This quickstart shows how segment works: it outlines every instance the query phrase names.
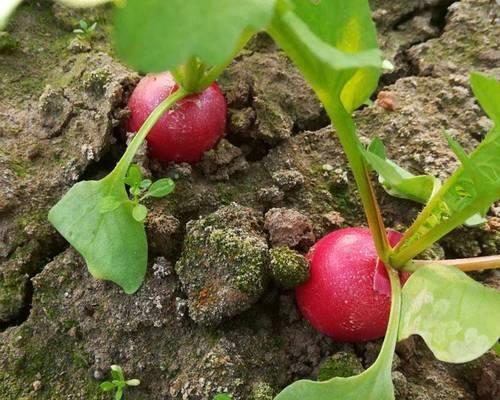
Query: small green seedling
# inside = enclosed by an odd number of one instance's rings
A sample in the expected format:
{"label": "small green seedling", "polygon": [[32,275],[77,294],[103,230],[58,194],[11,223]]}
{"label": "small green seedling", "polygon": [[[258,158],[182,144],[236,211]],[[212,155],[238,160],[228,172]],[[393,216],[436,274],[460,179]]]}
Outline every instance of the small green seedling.
{"label": "small green seedling", "polygon": [[215,400],[232,400],[232,397],[228,394],[218,394],[212,399]]}
{"label": "small green seedling", "polygon": [[141,383],[139,379],[131,379],[127,380],[125,379],[123,371],[121,367],[117,365],[112,365],[111,368],[112,381],[105,381],[100,384],[100,388],[105,392],[116,390],[115,395],[115,400],[121,400],[123,397],[124,389],[128,386],[137,386]]}
{"label": "small green seedling", "polygon": [[175,188],[175,184],[173,180],[169,178],[163,178],[153,182],[149,179],[144,179],[139,166],[134,163],[129,169],[125,179],[125,183],[129,188],[130,195],[131,193],[133,206],[132,214],[135,220],[139,222],[143,222],[147,215],[148,210],[141,202],[150,197],[157,198],[161,198],[166,196],[173,192]]}
{"label": "small green seedling", "polygon": [[94,32],[97,26],[97,22],[94,22],[94,23],[90,25],[83,19],[79,21],[79,27],[73,30],[73,34],[74,33],[83,38],[89,39],[92,35]]}

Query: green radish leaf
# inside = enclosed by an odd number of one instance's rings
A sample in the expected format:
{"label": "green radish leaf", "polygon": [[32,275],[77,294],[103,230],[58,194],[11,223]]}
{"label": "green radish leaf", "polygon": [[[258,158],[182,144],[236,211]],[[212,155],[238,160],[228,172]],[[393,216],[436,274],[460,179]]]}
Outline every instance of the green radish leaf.
{"label": "green radish leaf", "polygon": [[404,286],[402,293],[402,311],[399,329],[399,341],[415,334],[421,335],[438,360],[454,363],[461,363],[473,360],[490,350],[500,337],[500,292],[494,289],[485,287],[454,267],[438,265],[421,266],[411,276]]}
{"label": "green radish leaf", "polygon": [[321,382],[302,380],[295,382],[283,390],[274,400],[390,400],[394,400],[394,392],[391,375],[392,363],[397,337],[401,302],[401,290],[397,274],[393,271],[388,271],[391,279],[392,302],[390,318],[386,335],[380,354],[374,364],[368,369],[359,375],[346,378],[337,377]]}
{"label": "green radish leaf", "polygon": [[[121,286],[126,293],[134,293],[140,286],[145,276],[147,260],[147,242],[143,224],[136,221],[132,216],[132,204],[129,200],[124,185],[120,182],[115,184],[113,173],[99,181],[85,181],[78,183],[69,190],[64,196],[49,212],[49,220],[52,224],[71,245],[84,257],[90,272],[95,278],[109,280]],[[102,205],[107,203],[110,197],[119,202],[119,206],[104,213],[100,212]]]}
{"label": "green radish leaf", "polygon": [[123,369],[118,365],[111,365],[111,372],[113,379],[118,380],[116,381],[123,382],[124,380],[124,376]]}
{"label": "green radish leaf", "polygon": [[500,82],[494,78],[485,75],[480,73],[475,72],[471,74],[470,79],[473,92],[479,103],[487,115],[491,118],[495,125],[500,126]]}
{"label": "green radish leaf", "polygon": [[472,88],[480,103],[496,124],[480,145],[469,155],[454,141],[450,139],[450,143],[462,164],[443,185],[424,209],[395,250],[392,259],[395,265],[403,264],[455,228],[471,218],[478,219],[477,213],[482,216],[491,205],[500,198],[500,163],[497,158],[500,152],[500,82],[475,72],[471,78]]}
{"label": "green radish leaf", "polygon": [[103,382],[99,385],[101,389],[101,390],[105,392],[113,390],[115,387],[115,386],[112,382],[106,381],[104,382]]}
{"label": "green radish leaf", "polygon": [[167,195],[174,191],[175,187],[175,184],[173,180],[169,178],[163,178],[156,181],[152,184],[147,192],[146,191],[145,197],[155,197],[159,198]]}
{"label": "green radish leaf", "polygon": [[105,213],[110,212],[114,210],[119,207],[122,203],[121,201],[116,198],[112,196],[108,196],[104,198],[103,198],[99,205],[99,210],[101,213]]}
{"label": "green radish leaf", "polygon": [[[379,182],[388,194],[392,196],[411,200],[425,205],[441,186],[441,181],[437,178],[430,175],[422,175],[416,176],[412,174],[392,161],[386,158],[385,148],[383,142],[378,138],[374,138],[366,150],[362,149],[363,154],[366,160],[379,175]],[[464,223],[467,226],[477,226],[487,221],[478,213],[467,219]]]}
{"label": "green radish leaf", "polygon": [[266,28],[274,13],[276,0],[168,0],[128,0],[125,7],[117,8],[115,15],[115,47],[118,55],[134,67],[144,72],[157,72],[174,69],[185,64],[193,57],[198,57],[204,64],[212,66],[227,63],[238,48],[243,37],[248,37],[250,33]]}
{"label": "green radish leaf", "polygon": [[365,158],[370,165],[379,175],[379,181],[389,195],[410,200],[425,204],[438,189],[441,185],[439,179],[429,175],[422,175],[416,176],[412,174],[392,161],[386,158],[384,145],[380,139],[377,138],[372,141],[367,150],[362,149]]}
{"label": "green radish leaf", "polygon": [[140,385],[140,380],[138,379],[131,379],[129,380],[125,381],[126,385],[131,386],[136,386]]}
{"label": "green radish leaf", "polygon": [[133,187],[139,187],[143,179],[143,175],[141,170],[139,166],[136,164],[132,164],[129,168],[127,172],[127,174],[125,178],[125,183],[130,186]]}
{"label": "green radish leaf", "polygon": [[315,2],[299,0],[289,0],[293,6],[290,10],[283,8],[275,17],[269,30],[273,37],[297,65],[326,107],[334,102],[342,104],[346,111],[350,113],[365,102],[376,88],[382,65],[382,57],[377,45],[376,31],[372,20],[369,6],[367,0],[353,0],[348,2],[341,0]]}
{"label": "green radish leaf", "polygon": [[115,400],[121,400],[123,396],[123,389],[124,388],[120,387],[118,388],[117,389],[117,390],[115,394]]}
{"label": "green radish leaf", "polygon": [[137,221],[142,223],[146,217],[148,212],[148,208],[141,204],[137,204],[133,209],[132,214],[134,219]]}

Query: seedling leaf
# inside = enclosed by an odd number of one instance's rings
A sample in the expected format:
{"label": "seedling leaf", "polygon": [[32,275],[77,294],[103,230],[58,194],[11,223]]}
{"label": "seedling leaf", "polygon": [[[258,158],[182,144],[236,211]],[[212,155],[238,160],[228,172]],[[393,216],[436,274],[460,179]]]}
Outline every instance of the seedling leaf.
{"label": "seedling leaf", "polygon": [[148,211],[148,210],[145,206],[141,204],[137,204],[133,209],[132,214],[134,219],[139,222],[143,222],[147,215]]}
{"label": "seedling leaf", "polygon": [[130,186],[133,187],[138,187],[143,179],[143,175],[139,166],[135,164],[132,164],[129,168],[125,179],[125,183]]}
{"label": "seedling leaf", "polygon": [[[113,281],[122,287],[126,293],[133,293],[139,288],[145,275],[147,259],[147,243],[143,224],[136,221],[132,216],[132,204],[129,200],[123,184],[112,185],[113,174],[107,177],[99,181],[84,181],[73,186],[57,204],[49,211],[49,220],[52,224],[71,245],[84,257],[90,272],[95,278]],[[110,196],[120,202],[119,206],[104,213],[101,210],[102,205],[107,203]]]}
{"label": "seedling leaf", "polygon": [[125,381],[126,385],[131,386],[136,386],[140,385],[140,380],[138,379],[131,379],[129,380]]}
{"label": "seedling leaf", "polygon": [[152,183],[153,182],[149,179],[145,179],[140,182],[140,188],[142,189],[146,189],[150,187]]}
{"label": "seedling leaf", "polygon": [[232,397],[230,395],[226,394],[218,394],[212,399],[215,400],[232,400]]}
{"label": "seedling leaf", "polygon": [[114,379],[120,382],[124,381],[124,376],[123,369],[118,365],[111,365],[111,372],[113,379]]}
{"label": "seedling leaf", "polygon": [[115,33],[116,51],[122,58],[134,67],[145,72],[156,72],[175,69],[193,57],[197,57],[205,64],[212,66],[227,63],[237,49],[241,38],[266,27],[273,16],[276,0],[248,0],[242,1],[224,0],[128,0],[126,6],[115,10]]}
{"label": "seedling leaf", "polygon": [[102,391],[103,390],[105,392],[113,390],[115,387],[115,386],[112,382],[106,381],[104,382],[103,382],[99,385]]}
{"label": "seedling leaf", "polygon": [[413,273],[405,285],[402,292],[402,311],[399,329],[399,340],[405,339],[413,334],[418,334],[423,338],[438,360],[454,363],[461,363],[473,360],[485,353],[497,342],[500,335],[500,292],[494,289],[485,287],[468,276],[463,272],[453,267],[435,264],[423,266]]}
{"label": "seedling leaf", "polygon": [[394,391],[391,376],[392,361],[396,343],[400,313],[401,291],[398,277],[394,271],[390,271],[392,295],[391,314],[387,332],[380,354],[374,364],[360,375],[346,378],[336,377],[324,382],[315,382],[307,380],[300,380],[285,388],[274,400],[394,400]]}
{"label": "seedling leaf", "polygon": [[154,182],[150,187],[146,195],[148,197],[156,197],[158,198],[163,197],[171,193],[175,188],[175,184],[173,180],[169,178],[163,178]]}

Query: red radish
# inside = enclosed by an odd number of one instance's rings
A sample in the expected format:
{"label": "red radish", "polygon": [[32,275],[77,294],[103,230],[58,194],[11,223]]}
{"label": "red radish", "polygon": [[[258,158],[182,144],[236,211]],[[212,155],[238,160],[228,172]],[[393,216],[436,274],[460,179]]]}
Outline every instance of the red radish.
{"label": "red radish", "polygon": [[[304,317],[319,331],[339,341],[354,342],[372,340],[384,336],[389,319],[391,299],[389,279],[383,263],[379,262],[370,231],[365,228],[347,228],[334,231],[321,239],[312,247],[307,256],[310,266],[310,280],[296,288],[297,303]],[[401,239],[402,234],[392,231],[388,235],[389,242],[394,245]],[[400,278],[403,283],[408,278],[402,274]]]}
{"label": "red radish", "polygon": [[[195,163],[200,160],[204,152],[212,148],[224,134],[227,108],[223,94],[217,84],[214,83],[201,93],[191,95],[182,100],[174,107],[163,115],[153,127],[146,138],[148,144],[150,156],[166,162],[170,161]],[[149,115],[165,98],[179,88],[170,72],[165,72],[160,74],[148,75],[141,80],[133,92],[128,103],[131,114],[128,124],[128,131],[137,132]]]}

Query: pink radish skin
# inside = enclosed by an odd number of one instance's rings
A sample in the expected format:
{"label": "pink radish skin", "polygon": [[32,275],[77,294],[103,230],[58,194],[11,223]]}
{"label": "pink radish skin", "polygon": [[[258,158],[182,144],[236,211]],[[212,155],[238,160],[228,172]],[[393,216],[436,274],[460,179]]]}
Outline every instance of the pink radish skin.
{"label": "pink radish skin", "polygon": [[[338,341],[349,342],[357,342],[373,340],[384,336],[389,319],[391,299],[390,294],[390,283],[385,267],[381,262],[377,263],[378,258],[370,232],[367,228],[347,228],[334,231],[321,239],[312,247],[307,256],[310,266],[310,280],[296,288],[296,299],[303,316],[319,331]],[[403,237],[400,233],[392,231],[387,235],[390,242],[393,246]],[[401,273],[400,278],[403,284],[409,276]]]}
{"label": "pink radish skin", "polygon": [[[165,162],[182,162],[195,163],[200,160],[204,152],[212,148],[221,138],[225,132],[227,106],[223,95],[217,84],[213,84],[200,93],[189,96],[179,102],[161,117],[151,130],[146,138],[150,156]],[[131,113],[128,123],[128,131],[137,132],[149,115],[165,98],[179,88],[169,72],[165,72],[160,74],[148,75],[142,78],[130,97],[128,105]]]}

